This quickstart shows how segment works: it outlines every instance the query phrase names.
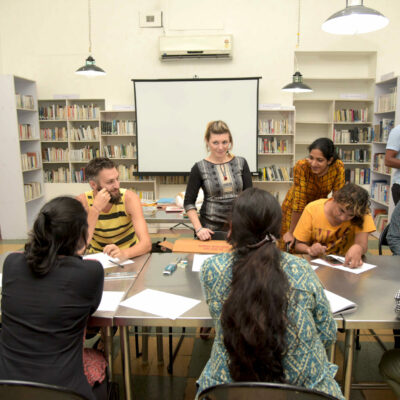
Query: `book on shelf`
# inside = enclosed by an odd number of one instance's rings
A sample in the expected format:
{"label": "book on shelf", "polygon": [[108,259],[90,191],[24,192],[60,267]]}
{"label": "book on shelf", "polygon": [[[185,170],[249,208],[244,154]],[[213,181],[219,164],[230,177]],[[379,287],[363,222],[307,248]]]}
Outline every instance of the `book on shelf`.
{"label": "book on shelf", "polygon": [[41,194],[41,183],[39,182],[29,182],[31,183],[24,184],[24,191],[25,201],[28,201],[36,198],[40,196]]}
{"label": "book on shelf", "polygon": [[100,107],[95,104],[83,105],[74,104],[72,105],[68,105],[67,108],[67,116],[69,120],[82,120],[99,119],[100,109]]}
{"label": "book on shelf", "polygon": [[39,120],[65,120],[68,118],[67,107],[63,105],[53,104],[51,105],[43,106],[43,105],[39,107]]}
{"label": "book on shelf", "polygon": [[285,167],[281,166],[271,165],[272,166],[267,166],[259,170],[259,180],[264,181],[268,181],[272,182],[279,181],[288,181],[292,180],[292,168],[290,167]]}
{"label": "book on shelf", "polygon": [[391,168],[386,166],[385,165],[385,153],[375,153],[373,159],[373,169],[375,172],[379,172],[387,174],[391,174]]}
{"label": "book on shelf", "polygon": [[89,146],[85,146],[85,147],[77,149],[71,149],[70,152],[70,160],[73,161],[80,161],[84,162],[92,160],[93,158],[100,157],[100,152],[98,148],[94,148]]}
{"label": "book on shelf", "polygon": [[130,120],[114,120],[110,121],[101,121],[101,131],[103,135],[134,135],[136,131],[136,121]]}
{"label": "book on shelf", "polygon": [[34,110],[35,106],[33,96],[29,95],[22,95],[17,93],[16,95],[15,93],[16,103],[16,107],[18,108]]}
{"label": "book on shelf", "polygon": [[70,169],[68,168],[61,167],[55,170],[45,170],[44,173],[44,181],[47,183],[71,183],[71,178]]}
{"label": "book on shelf", "polygon": [[120,163],[117,167],[119,174],[119,180],[122,181],[126,181],[135,180],[134,174],[137,172],[137,168],[136,165],[132,164],[128,166],[121,164]]}
{"label": "book on shelf", "polygon": [[333,142],[336,144],[366,143],[371,143],[373,139],[374,135],[374,131],[372,127],[355,127],[351,129],[345,129],[339,130],[335,128],[333,130]]}
{"label": "book on shelf", "polygon": [[85,183],[86,181],[85,169],[83,166],[82,168],[74,170],[72,174],[72,179],[74,183]]}
{"label": "book on shelf", "polygon": [[138,195],[142,202],[143,201],[154,201],[154,192],[152,191],[138,191],[136,190],[137,195]]}
{"label": "book on shelf", "polygon": [[135,159],[136,157],[136,145],[132,143],[128,143],[130,144],[108,145],[103,146],[104,156],[110,158],[126,158]]}
{"label": "book on shelf", "polygon": [[379,123],[379,124],[374,125],[374,141],[377,142],[382,142],[386,143],[388,139],[391,130],[393,129],[394,125],[394,120],[392,119],[383,118]]}
{"label": "book on shelf", "polygon": [[66,141],[68,140],[67,129],[66,127],[55,127],[51,128],[44,128],[40,129],[40,134],[42,142],[43,141]]}
{"label": "book on shelf", "polygon": [[373,180],[372,183],[371,191],[371,195],[372,199],[388,204],[389,200],[390,192],[390,185],[389,185],[387,180]]}
{"label": "book on shelf", "polygon": [[162,184],[187,184],[188,182],[189,176],[160,176],[159,179],[159,183]]}
{"label": "book on shelf", "polygon": [[42,148],[42,157],[43,161],[48,162],[68,162],[69,160],[69,149],[67,148],[63,148],[50,147],[46,148]]}
{"label": "book on shelf", "polygon": [[258,152],[261,153],[274,153],[281,154],[290,153],[291,151],[291,141],[286,139],[277,139],[276,137],[268,138],[263,138],[259,137],[258,140]]}
{"label": "book on shelf", "polygon": [[262,119],[259,119],[258,124],[258,131],[260,135],[263,134],[288,134],[292,133],[291,130],[288,119],[277,120],[271,119],[266,120]]}
{"label": "book on shelf", "polygon": [[19,138],[22,140],[33,139],[35,138],[34,129],[31,124],[19,124]]}
{"label": "book on shelf", "polygon": [[360,185],[365,185],[370,184],[370,168],[355,168],[353,169],[345,169],[345,182],[348,183],[354,183]]}
{"label": "book on shelf", "polygon": [[338,151],[338,157],[344,162],[368,162],[370,161],[371,151],[368,149],[347,149],[339,148]]}
{"label": "book on shelf", "polygon": [[70,131],[70,140],[75,141],[82,141],[99,140],[100,134],[100,132],[99,127],[93,127],[93,129],[90,125],[86,126],[81,125],[81,126],[75,128],[75,127],[71,128]]}
{"label": "book on shelf", "polygon": [[368,108],[363,108],[361,109],[339,109],[335,111],[335,122],[367,122],[368,120]]}
{"label": "book on shelf", "polygon": [[39,162],[40,158],[39,157],[39,153],[35,152],[29,152],[21,154],[21,158],[22,170],[24,171],[37,168],[39,167]]}
{"label": "book on shelf", "polygon": [[381,95],[378,97],[377,106],[377,112],[379,113],[393,111],[396,109],[397,87],[395,86],[389,90],[391,90],[391,92],[386,94]]}

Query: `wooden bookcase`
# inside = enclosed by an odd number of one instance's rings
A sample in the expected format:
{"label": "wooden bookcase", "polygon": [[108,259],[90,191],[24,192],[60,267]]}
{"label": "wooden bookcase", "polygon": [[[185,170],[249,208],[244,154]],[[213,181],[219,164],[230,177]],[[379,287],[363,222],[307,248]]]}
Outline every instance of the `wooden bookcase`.
{"label": "wooden bookcase", "polygon": [[270,192],[282,203],[287,191],[292,183],[293,177],[293,171],[295,156],[295,147],[296,127],[295,120],[296,113],[294,107],[282,107],[273,109],[260,109],[258,114],[259,118],[258,125],[258,145],[257,154],[258,158],[259,178],[253,178],[253,185]]}
{"label": "wooden bookcase", "polygon": [[[400,80],[398,76],[382,81],[376,83],[375,90],[375,106],[373,120],[376,133],[374,141],[372,144],[371,189],[371,205],[373,214],[382,213],[387,215],[389,221],[394,208],[393,200],[391,195],[392,175],[396,169],[384,167],[384,157],[388,136],[392,128],[400,124],[400,101],[399,97],[400,89]],[[381,233],[378,229],[377,236]]]}
{"label": "wooden bookcase", "polygon": [[40,147],[36,85],[34,81],[11,75],[0,75],[0,125],[2,133],[2,143],[0,147],[0,163],[2,171],[0,182],[2,189],[2,195],[0,201],[0,226],[2,239],[26,239],[36,217],[44,202],[43,174]]}

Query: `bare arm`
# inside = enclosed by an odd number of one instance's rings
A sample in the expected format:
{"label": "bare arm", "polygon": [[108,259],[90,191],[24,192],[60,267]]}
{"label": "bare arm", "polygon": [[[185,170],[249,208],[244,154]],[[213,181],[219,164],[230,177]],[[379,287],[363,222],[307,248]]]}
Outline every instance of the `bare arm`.
{"label": "bare arm", "polygon": [[125,206],[127,213],[131,216],[133,225],[139,242],[132,247],[127,249],[120,249],[115,245],[108,245],[103,249],[106,253],[121,260],[136,257],[151,251],[151,240],[148,232],[146,220],[145,221],[140,200],[137,194],[129,190],[127,190],[125,194]]}
{"label": "bare arm", "polygon": [[78,196],[77,195],[77,200],[81,202],[86,211],[88,215],[87,222],[88,220],[88,239],[87,243],[91,242],[95,228],[100,212],[109,204],[110,196],[106,189],[103,189],[97,193],[94,199],[93,206],[89,207],[86,197],[84,193]]}
{"label": "bare arm", "polygon": [[345,256],[345,265],[347,265],[351,268],[356,268],[362,265],[363,263],[362,259],[362,255],[366,253],[368,248],[368,232],[360,232],[355,234],[355,239],[354,244],[350,247]]}
{"label": "bare arm", "polygon": [[288,232],[287,232],[283,235],[283,239],[285,243],[289,243],[291,248],[293,246],[295,238],[294,239],[293,233],[299,220],[301,216],[301,213],[299,212],[292,212],[291,221],[290,227]]}
{"label": "bare arm", "polygon": [[303,242],[297,240],[295,244],[295,251],[298,253],[311,255],[309,256],[314,257],[324,255],[327,247],[319,243],[315,243],[310,246],[307,243]]}
{"label": "bare arm", "polygon": [[397,159],[396,156],[399,153],[395,150],[393,150],[387,149],[385,153],[385,166],[390,167],[396,168],[400,169],[400,159]]}
{"label": "bare arm", "polygon": [[207,228],[203,228],[199,219],[196,209],[191,209],[187,211],[187,214],[195,230],[196,236],[201,240],[207,240],[211,239],[211,236],[214,232]]}

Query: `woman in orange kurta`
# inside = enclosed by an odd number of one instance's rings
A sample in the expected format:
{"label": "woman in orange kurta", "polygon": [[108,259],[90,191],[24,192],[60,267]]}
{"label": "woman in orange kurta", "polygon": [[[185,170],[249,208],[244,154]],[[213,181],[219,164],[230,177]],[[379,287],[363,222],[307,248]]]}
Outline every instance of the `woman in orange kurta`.
{"label": "woman in orange kurta", "polygon": [[294,243],[293,233],[302,212],[307,204],[321,198],[326,198],[331,191],[335,192],[345,185],[345,176],[344,165],[342,161],[338,159],[337,153],[333,142],[327,138],[319,138],[312,143],[308,148],[309,154],[308,158],[298,161],[294,168],[293,178],[294,182],[287,194],[282,205],[282,214],[283,212],[280,247],[283,251],[288,243],[292,247]]}

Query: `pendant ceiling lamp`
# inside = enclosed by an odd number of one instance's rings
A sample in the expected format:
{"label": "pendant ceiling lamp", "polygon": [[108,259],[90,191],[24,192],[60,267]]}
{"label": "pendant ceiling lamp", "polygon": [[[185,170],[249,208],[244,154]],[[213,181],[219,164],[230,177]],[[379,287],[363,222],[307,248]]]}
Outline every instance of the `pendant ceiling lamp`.
{"label": "pendant ceiling lamp", "polygon": [[[296,72],[293,75],[292,82],[286,85],[282,89],[282,91],[296,93],[301,93],[314,92],[307,84],[303,83],[303,79],[302,75],[299,71],[297,59],[296,54],[295,55]],[[297,37],[297,41],[296,48],[298,48],[300,44],[300,16],[301,4],[301,0],[298,0],[298,22]]]}
{"label": "pendant ceiling lamp", "polygon": [[322,30],[329,33],[341,35],[350,35],[361,34],[375,31],[383,28],[388,25],[389,19],[378,11],[364,6],[363,4],[364,0],[346,0],[346,8],[330,16],[322,25]]}
{"label": "pendant ceiling lamp", "polygon": [[89,57],[85,60],[85,65],[76,70],[75,73],[80,75],[92,77],[106,75],[106,72],[95,64],[95,60],[91,55],[91,49],[92,45],[91,38],[91,0],[88,0],[88,9],[89,31]]}

